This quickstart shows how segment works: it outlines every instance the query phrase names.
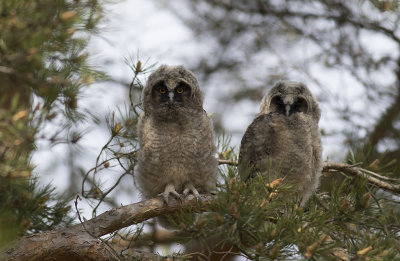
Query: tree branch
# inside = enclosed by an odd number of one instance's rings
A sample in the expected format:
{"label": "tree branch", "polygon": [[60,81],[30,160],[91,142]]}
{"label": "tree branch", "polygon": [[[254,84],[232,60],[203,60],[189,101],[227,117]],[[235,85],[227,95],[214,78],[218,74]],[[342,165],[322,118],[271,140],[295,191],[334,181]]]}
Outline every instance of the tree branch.
{"label": "tree branch", "polygon": [[[32,261],[39,260],[48,260],[56,258],[60,260],[116,260],[138,258],[145,260],[159,259],[160,257],[150,253],[140,253],[132,249],[121,249],[121,247],[109,245],[99,238],[118,230],[144,221],[157,216],[176,212],[186,206],[191,206],[192,210],[200,212],[205,211],[215,197],[212,195],[201,195],[197,201],[191,194],[182,203],[171,197],[168,205],[166,205],[161,197],[151,199],[110,210],[92,219],[70,227],[57,230],[44,232],[24,237],[13,244],[9,250],[0,255],[0,260],[28,260]],[[396,193],[400,193],[400,184],[394,184],[387,182],[388,178],[368,170],[363,169],[349,164],[330,162],[325,162],[323,166],[323,172],[342,172],[348,175],[360,177],[365,179],[370,183],[384,190]],[[237,161],[233,160],[220,160],[219,164],[237,165]],[[394,183],[400,183],[399,179],[389,179]]]}
{"label": "tree branch", "polygon": [[[204,211],[215,196],[209,195],[201,195],[197,201],[191,194],[182,204],[171,197],[168,205],[166,205],[161,197],[151,199],[110,210],[92,219],[70,227],[41,233],[24,237],[13,244],[11,248],[0,256],[0,260],[21,261],[28,260],[32,261],[47,260],[57,258],[57,260],[120,260],[124,253],[118,257],[116,250],[111,248],[98,238],[102,236],[123,228],[139,223],[151,218],[161,215],[176,212],[186,206],[191,206],[198,211]],[[140,253],[135,251],[128,254],[130,258],[139,258],[142,260],[152,260],[158,256],[148,253]]]}
{"label": "tree branch", "polygon": [[[361,177],[365,179],[371,184],[375,185],[380,188],[384,190],[396,193],[400,193],[400,184],[393,184],[383,181],[386,177],[384,177],[371,171],[356,167],[353,167],[347,164],[341,163],[329,162],[325,162],[323,168],[323,172],[329,172],[340,171],[348,175]],[[381,179],[378,178],[380,177]]]}
{"label": "tree branch", "polygon": [[[323,167],[323,172],[332,172],[339,171],[351,176],[357,176],[366,179],[369,183],[377,186],[384,190],[400,194],[400,184],[394,184],[384,181],[390,181],[400,183],[400,179],[394,179],[383,176],[371,171],[351,165],[343,163],[329,162],[324,162]],[[234,160],[219,160],[219,164],[221,165],[225,164],[230,165],[237,166],[238,162]]]}
{"label": "tree branch", "polygon": [[235,160],[229,160],[219,159],[219,165],[226,165],[237,166],[238,164],[239,163]]}
{"label": "tree branch", "polygon": [[9,74],[13,74],[14,72],[15,71],[11,68],[3,66],[0,66],[0,73]]}

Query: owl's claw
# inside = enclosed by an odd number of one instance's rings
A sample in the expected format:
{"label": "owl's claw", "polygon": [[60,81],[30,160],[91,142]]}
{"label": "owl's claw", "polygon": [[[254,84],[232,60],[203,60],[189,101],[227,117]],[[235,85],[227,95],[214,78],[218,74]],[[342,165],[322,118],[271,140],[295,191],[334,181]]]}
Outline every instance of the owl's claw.
{"label": "owl's claw", "polygon": [[179,201],[182,201],[182,199],[180,195],[176,191],[174,185],[170,184],[168,184],[165,188],[163,193],[160,193],[159,196],[162,196],[165,203],[168,205],[169,199],[169,194],[171,194],[176,197]]}
{"label": "owl's claw", "polygon": [[183,190],[183,195],[186,197],[191,191],[192,193],[196,199],[197,200],[199,199],[199,195],[200,195],[198,191],[196,189],[192,184],[188,184],[187,186],[186,184],[184,191]]}

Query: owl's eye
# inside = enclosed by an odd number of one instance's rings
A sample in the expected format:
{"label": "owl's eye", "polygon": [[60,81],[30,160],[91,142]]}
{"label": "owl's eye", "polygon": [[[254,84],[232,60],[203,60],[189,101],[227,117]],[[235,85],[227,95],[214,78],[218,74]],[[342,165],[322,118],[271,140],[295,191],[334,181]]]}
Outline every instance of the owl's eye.
{"label": "owl's eye", "polygon": [[180,88],[177,88],[177,93],[179,94],[183,93],[184,89],[182,87],[178,87]]}
{"label": "owl's eye", "polygon": [[161,94],[165,94],[167,91],[165,87],[161,87],[159,90],[159,91]]}

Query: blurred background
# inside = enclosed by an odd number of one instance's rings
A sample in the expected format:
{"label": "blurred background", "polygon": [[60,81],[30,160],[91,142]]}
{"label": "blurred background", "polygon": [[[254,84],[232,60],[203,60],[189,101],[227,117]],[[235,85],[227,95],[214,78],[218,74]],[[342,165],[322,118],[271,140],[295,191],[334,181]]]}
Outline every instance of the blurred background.
{"label": "blurred background", "polygon": [[[254,0],[241,3],[234,1],[194,1],[127,0],[105,3],[103,13],[104,17],[100,25],[98,34],[91,37],[88,48],[90,65],[109,75],[111,80],[94,84],[85,89],[81,95],[78,105],[94,114],[103,124],[88,123],[75,127],[86,133],[79,143],[79,148],[65,144],[49,147],[41,143],[32,156],[43,183],[53,182],[59,192],[77,193],[82,179],[76,172],[80,169],[86,170],[93,167],[98,153],[108,138],[108,131],[104,122],[106,113],[129,107],[129,85],[133,76],[131,66],[139,60],[148,66],[155,64],[153,69],[162,64],[183,65],[192,70],[198,77],[205,96],[205,109],[212,116],[218,137],[224,134],[232,136],[231,144],[238,151],[242,135],[258,111],[261,98],[276,81],[283,79],[303,82],[308,85],[319,102],[322,110],[320,125],[324,150],[324,160],[343,161],[351,149],[355,152],[368,146],[376,154],[386,153],[388,161],[400,156],[400,126],[400,51],[399,7],[397,1],[268,1]],[[127,176],[119,188],[110,195],[119,203],[127,204],[138,200],[132,177]],[[102,176],[104,185],[119,175],[111,172]],[[142,83],[146,81],[146,74],[141,76]]]}
{"label": "blurred background", "polygon": [[[80,89],[74,107],[90,116],[90,120],[79,122],[75,120],[64,126],[63,118],[49,119],[41,132],[46,137],[59,128],[58,135],[68,140],[74,137],[80,137],[74,142],[63,142],[55,143],[48,139],[36,139],[31,161],[35,168],[33,172],[39,179],[39,184],[52,184],[60,197],[74,197],[82,192],[84,176],[104,155],[97,157],[110,136],[110,115],[114,112],[122,118],[130,113],[129,88],[135,73],[133,68],[139,60],[146,71],[138,75],[137,82],[144,84],[150,71],[162,64],[183,65],[194,72],[205,95],[205,110],[212,116],[217,136],[232,136],[230,145],[238,153],[241,137],[258,111],[261,99],[276,81],[283,79],[303,82],[310,88],[320,104],[322,115],[320,123],[324,160],[343,161],[352,153],[357,160],[367,162],[379,158],[382,165],[400,158],[400,11],[399,2],[395,0],[293,0],[258,0],[242,1],[220,0],[126,0],[100,2],[103,14],[83,51],[88,53],[86,63],[106,75],[98,81],[86,81],[87,86]],[[135,187],[132,174],[121,177],[122,169],[117,166],[103,171],[92,179],[107,190],[112,189],[97,210],[97,214],[116,206],[137,202],[141,198]],[[78,203],[83,216],[90,219],[94,207],[99,203],[95,200],[83,200]],[[140,84],[136,84],[131,103],[138,104],[140,99]],[[42,101],[41,95],[36,94],[32,105]],[[78,37],[89,36],[78,32]],[[118,186],[113,187],[118,179]]]}

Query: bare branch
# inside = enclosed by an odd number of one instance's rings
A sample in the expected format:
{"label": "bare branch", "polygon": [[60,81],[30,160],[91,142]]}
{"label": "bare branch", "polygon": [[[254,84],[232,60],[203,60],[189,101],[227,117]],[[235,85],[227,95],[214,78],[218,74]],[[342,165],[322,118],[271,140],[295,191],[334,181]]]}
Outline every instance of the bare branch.
{"label": "bare branch", "polygon": [[229,160],[219,159],[219,165],[228,165],[237,166],[238,164],[239,163],[235,160]]}
{"label": "bare branch", "polygon": [[[176,212],[187,206],[191,206],[193,211],[201,212],[206,210],[216,195],[201,195],[197,201],[192,195],[189,195],[182,204],[172,196],[167,206],[160,197],[151,199],[110,210],[92,219],[70,227],[24,237],[15,243],[11,249],[0,255],[0,260],[42,260],[57,257],[57,260],[66,260],[69,258],[80,258],[79,260],[118,260],[122,257],[117,255],[115,249],[101,240],[100,237],[114,232],[118,230],[144,221],[157,216]],[[330,162],[325,162],[323,166],[323,172],[342,172],[348,175],[353,176],[361,177],[365,179],[371,184],[375,185],[380,188],[391,192],[400,193],[400,184],[392,184],[384,181],[385,177],[368,170],[363,169],[349,164]],[[145,260],[148,258],[152,259],[159,256],[148,254],[139,253],[129,248],[130,253],[121,251],[123,255],[127,254],[131,258],[135,256]],[[220,164],[238,165],[235,160],[220,160]]]}
{"label": "bare branch", "polygon": [[[373,172],[369,171],[356,167],[350,167],[348,164],[331,162],[325,162],[323,168],[323,172],[341,171],[342,172],[348,175],[361,177],[367,180],[369,183],[377,186],[384,190],[396,193],[400,193],[400,185],[398,184],[392,184],[384,181],[377,178],[377,177],[381,176],[379,175]],[[374,175],[371,175],[371,173],[374,173]]]}
{"label": "bare branch", "polygon": [[[53,258],[57,258],[57,260],[74,260],[77,258],[80,260],[119,260],[121,257],[116,256],[116,252],[98,238],[125,227],[139,223],[151,218],[161,215],[176,212],[186,206],[191,205],[195,211],[204,211],[210,203],[216,197],[211,195],[200,195],[197,201],[192,195],[189,195],[186,200],[182,203],[171,197],[167,206],[161,197],[155,198],[113,209],[85,222],[66,228],[41,233],[24,237],[13,244],[11,248],[0,256],[0,260],[28,260],[32,261],[39,260],[45,260]],[[152,260],[157,256],[147,253],[139,253],[130,249],[129,256],[145,260],[147,259]]]}
{"label": "bare branch", "polygon": [[[351,176],[357,176],[366,179],[369,183],[377,186],[384,190],[396,193],[400,193],[400,184],[393,184],[384,181],[400,182],[400,179],[394,179],[383,176],[371,171],[351,165],[343,163],[329,162],[324,162],[323,168],[323,172],[332,172],[339,171]],[[221,165],[225,164],[230,165],[237,166],[237,161],[233,160],[219,160],[219,164]]]}
{"label": "bare branch", "polygon": [[9,74],[13,74],[14,72],[15,71],[11,68],[3,66],[0,66],[0,73]]}

